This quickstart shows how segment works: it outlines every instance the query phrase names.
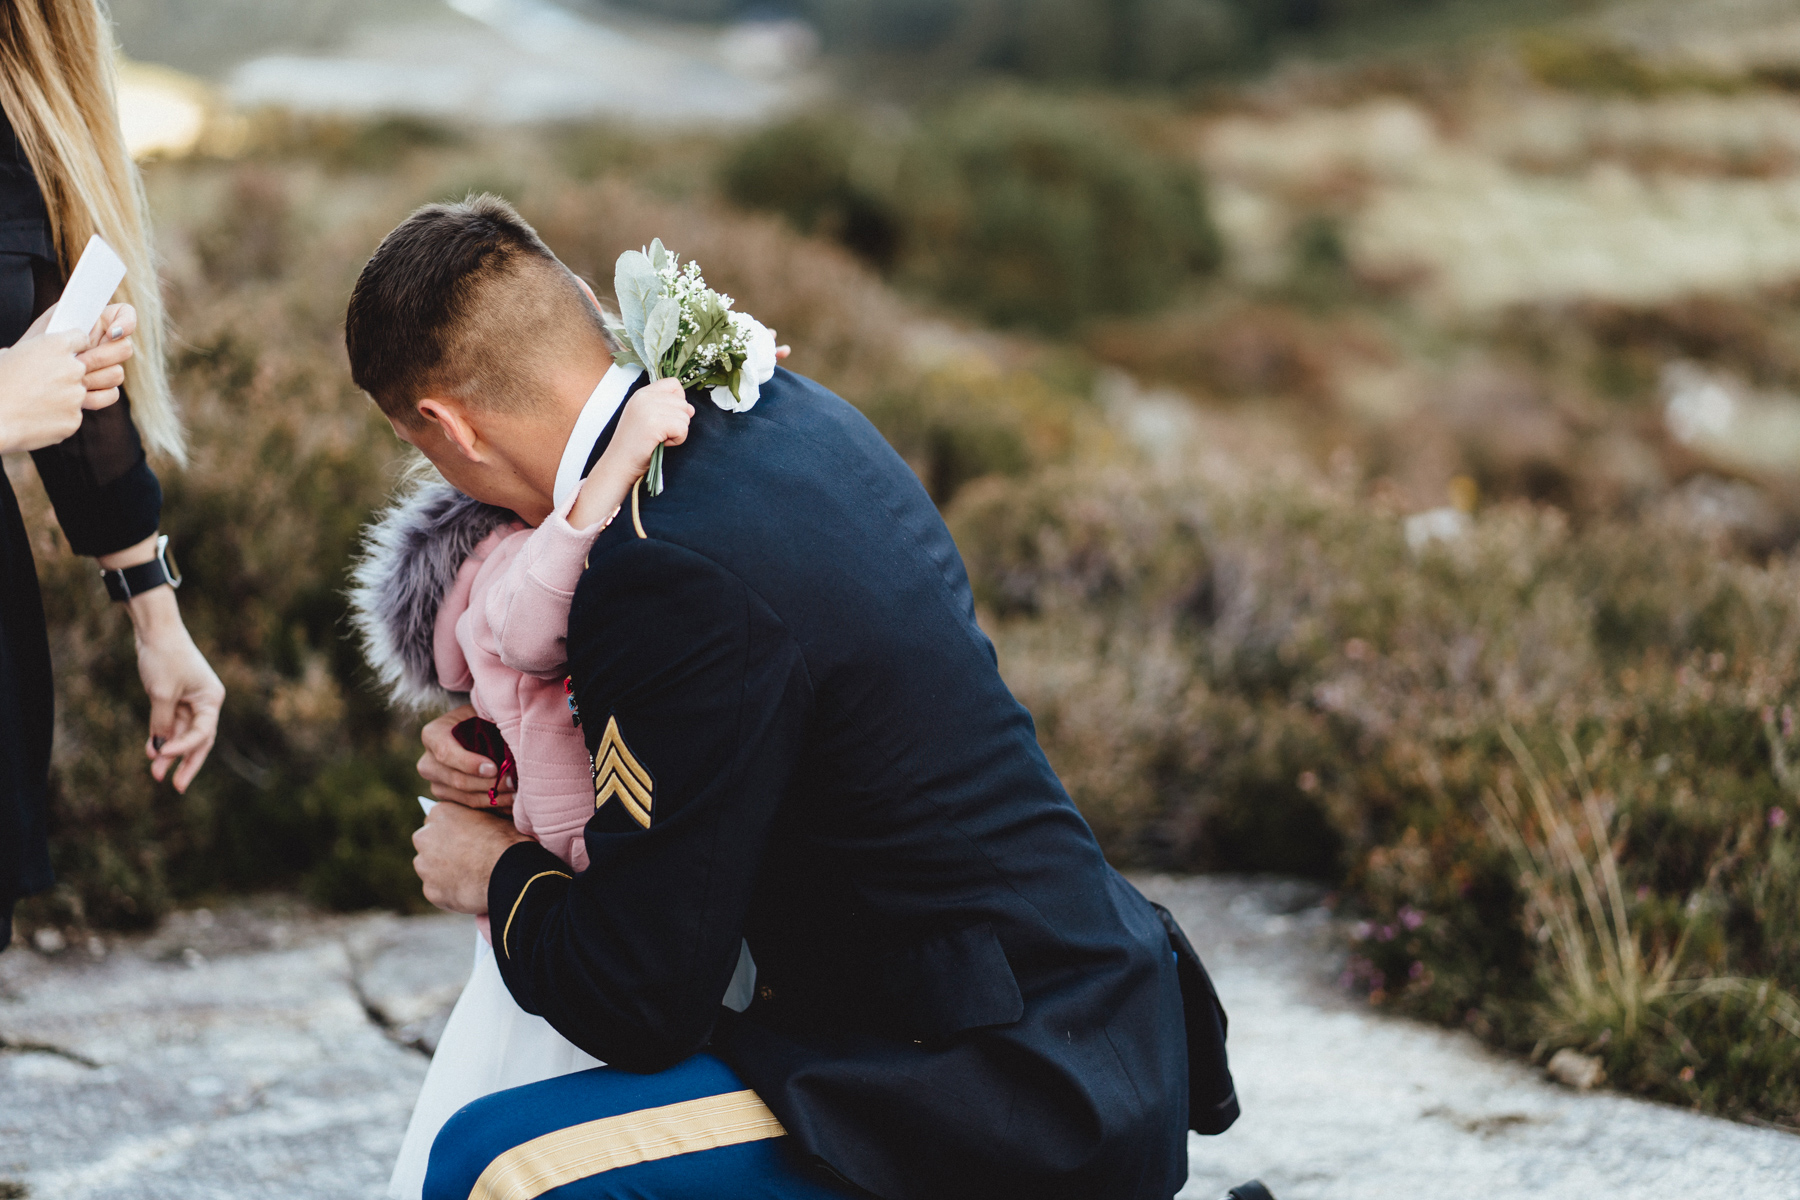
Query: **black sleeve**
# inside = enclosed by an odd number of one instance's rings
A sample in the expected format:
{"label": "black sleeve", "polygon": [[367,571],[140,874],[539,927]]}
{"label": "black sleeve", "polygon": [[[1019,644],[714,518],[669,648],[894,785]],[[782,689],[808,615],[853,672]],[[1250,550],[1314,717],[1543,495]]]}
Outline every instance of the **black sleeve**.
{"label": "black sleeve", "polygon": [[665,1069],[706,1045],[738,959],[744,919],[773,814],[787,788],[809,723],[813,695],[800,650],[774,613],[735,577],[702,556],[659,541],[625,540],[595,557],[576,594],[568,628],[571,669],[589,750],[596,753],[597,808],[585,832],[590,866],[578,876],[535,842],[514,846],[503,855],[490,878],[489,911],[499,969],[516,1000],[583,1049],[612,1065],[643,1072]]}
{"label": "black sleeve", "polygon": [[[98,557],[128,548],[153,535],[159,526],[162,495],[159,482],[148,465],[140,436],[130,416],[130,398],[121,390],[120,400],[105,409],[87,411],[76,433],[61,443],[32,452],[34,463],[66,537],[75,553]],[[30,295],[33,320],[60,297],[64,280],[54,260],[35,256],[27,260],[30,284],[16,279],[9,293]]]}
{"label": "black sleeve", "polygon": [[66,441],[31,453],[63,531],[75,553],[90,556],[107,555],[141,542],[156,532],[159,525],[162,496],[159,482],[147,462],[141,439],[130,417],[129,399],[124,396],[107,408],[85,412],[81,427]]}

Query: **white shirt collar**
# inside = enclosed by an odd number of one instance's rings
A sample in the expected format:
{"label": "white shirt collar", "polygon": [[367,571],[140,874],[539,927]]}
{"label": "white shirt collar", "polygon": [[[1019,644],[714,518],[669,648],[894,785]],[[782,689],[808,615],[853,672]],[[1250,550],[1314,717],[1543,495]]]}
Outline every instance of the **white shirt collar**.
{"label": "white shirt collar", "polygon": [[553,498],[556,511],[563,511],[581,483],[589,454],[610,421],[622,404],[631,386],[642,372],[642,367],[625,368],[615,364],[603,377],[590,396],[577,420],[561,458],[555,481]]}

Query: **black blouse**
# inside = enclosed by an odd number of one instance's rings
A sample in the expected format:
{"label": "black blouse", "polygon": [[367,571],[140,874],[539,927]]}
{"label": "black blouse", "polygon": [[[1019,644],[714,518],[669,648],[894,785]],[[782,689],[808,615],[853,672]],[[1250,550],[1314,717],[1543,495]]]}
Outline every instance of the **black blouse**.
{"label": "black blouse", "polygon": [[[10,483],[0,472],[0,950],[10,941],[12,908],[18,897],[46,889],[53,881],[46,841],[47,788],[52,730],[53,684],[45,621],[28,534]],[[129,401],[123,398],[110,408],[86,413],[80,430],[65,442],[32,453],[36,468],[72,550],[98,557],[132,546],[157,531],[162,494],[129,413]],[[44,198],[11,126],[0,113],[0,346],[11,346],[60,294],[64,276],[52,242]]]}

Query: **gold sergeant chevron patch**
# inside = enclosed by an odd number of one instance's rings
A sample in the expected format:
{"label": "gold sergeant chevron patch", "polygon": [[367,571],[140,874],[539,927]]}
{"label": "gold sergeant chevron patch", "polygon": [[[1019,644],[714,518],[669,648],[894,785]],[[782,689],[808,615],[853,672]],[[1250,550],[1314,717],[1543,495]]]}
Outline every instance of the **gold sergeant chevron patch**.
{"label": "gold sergeant chevron patch", "polygon": [[596,810],[616,796],[629,815],[646,829],[650,826],[654,802],[654,781],[650,774],[633,755],[620,733],[615,717],[610,717],[593,759]]}

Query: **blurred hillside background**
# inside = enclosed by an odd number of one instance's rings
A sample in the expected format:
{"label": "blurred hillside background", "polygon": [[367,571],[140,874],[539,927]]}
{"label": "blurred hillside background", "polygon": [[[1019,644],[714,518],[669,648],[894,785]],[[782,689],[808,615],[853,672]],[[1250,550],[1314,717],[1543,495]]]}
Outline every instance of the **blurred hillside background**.
{"label": "blurred hillside background", "polygon": [[390,432],[348,381],[340,330],[349,285],[378,238],[417,204],[490,188],[515,200],[569,265],[608,292],[615,255],[661,236],[795,345],[793,364],[857,402],[920,474],[956,532],[1006,678],[1036,716],[1043,746],[1121,867],[1286,872],[1324,880],[1355,927],[1344,987],[1542,1060],[1565,1046],[1599,1058],[1615,1084],[1682,1105],[1795,1127],[1800,1119],[1800,33],[1797,0],[1595,3],[1506,0],[595,0],[110,0],[126,58],[124,113],[150,182],[195,454],[185,472],[164,465],[166,524],[189,575],[182,606],[230,691],[217,757],[186,799],[150,785],[129,633],[59,537],[26,459],[6,463],[36,524],[60,683],[54,832],[61,885],[21,910],[22,930],[47,952],[221,893],[286,888],[333,907],[421,907],[410,861],[417,722],[380,706],[345,632],[343,588],[358,529],[392,489],[403,462]]}

